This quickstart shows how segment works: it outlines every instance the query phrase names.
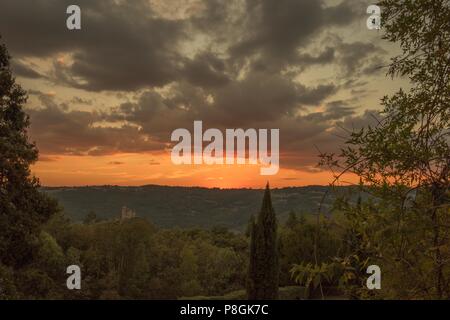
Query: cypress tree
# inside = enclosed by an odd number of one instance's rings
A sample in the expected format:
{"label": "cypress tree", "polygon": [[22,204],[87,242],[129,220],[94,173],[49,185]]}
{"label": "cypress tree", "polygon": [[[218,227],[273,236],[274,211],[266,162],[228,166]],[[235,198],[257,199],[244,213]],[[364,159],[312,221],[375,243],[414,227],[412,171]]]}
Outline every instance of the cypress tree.
{"label": "cypress tree", "polygon": [[278,291],[279,269],[278,259],[277,236],[277,225],[275,213],[272,204],[269,185],[267,184],[263,199],[262,206],[257,218],[251,229],[250,256],[247,290],[248,299],[255,300],[269,300],[278,298]]}

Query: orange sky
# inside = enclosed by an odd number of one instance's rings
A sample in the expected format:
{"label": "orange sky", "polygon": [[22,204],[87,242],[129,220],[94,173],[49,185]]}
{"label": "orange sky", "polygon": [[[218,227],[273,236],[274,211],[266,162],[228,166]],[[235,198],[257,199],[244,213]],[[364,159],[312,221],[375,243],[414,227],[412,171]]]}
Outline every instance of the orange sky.
{"label": "orange sky", "polygon": [[135,186],[149,184],[180,186],[194,186],[226,188],[240,188],[244,187],[255,188],[262,188],[268,180],[273,187],[279,187],[313,185],[325,185],[331,182],[333,176],[328,172],[311,172],[288,169],[283,169],[282,162],[278,174],[271,176],[260,176],[260,165],[173,165],[168,155],[140,154],[123,154],[106,156],[50,156],[42,157],[32,168],[33,173],[40,179],[42,185],[49,186],[72,186],[95,185],[126,185]]}

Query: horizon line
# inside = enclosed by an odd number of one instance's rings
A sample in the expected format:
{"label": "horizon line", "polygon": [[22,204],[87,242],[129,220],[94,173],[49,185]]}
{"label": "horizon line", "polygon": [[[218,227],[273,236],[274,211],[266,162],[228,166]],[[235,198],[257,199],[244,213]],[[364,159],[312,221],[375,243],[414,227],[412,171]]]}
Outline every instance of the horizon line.
{"label": "horizon line", "polygon": [[[97,185],[63,185],[55,186],[41,185],[40,188],[76,188],[99,187],[120,187],[131,188],[152,187],[156,187],[179,188],[186,188],[209,189],[232,190],[242,189],[259,190],[264,190],[265,186],[260,188],[250,187],[208,187],[195,185],[191,186],[175,185],[153,184],[135,185],[126,185],[104,184],[99,184]],[[296,188],[319,187],[332,187],[329,185],[312,184],[310,185],[286,186],[284,187],[270,187],[271,190],[281,189]]]}

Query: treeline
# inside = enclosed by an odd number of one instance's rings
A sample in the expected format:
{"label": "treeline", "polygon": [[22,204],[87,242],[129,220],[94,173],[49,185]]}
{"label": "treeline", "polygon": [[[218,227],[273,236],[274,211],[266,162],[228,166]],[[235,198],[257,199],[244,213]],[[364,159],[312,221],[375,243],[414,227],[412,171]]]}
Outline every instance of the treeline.
{"label": "treeline", "polygon": [[[30,263],[26,268],[14,271],[0,266],[0,275],[3,289],[0,298],[37,299],[176,299],[181,297],[202,296],[221,296],[237,290],[245,290],[246,285],[249,259],[249,236],[245,234],[237,234],[220,227],[213,228],[209,230],[193,229],[162,229],[141,218],[98,222],[92,220],[83,224],[73,223],[61,213],[57,213],[45,226],[39,236],[39,243]],[[286,224],[279,227],[280,286],[290,286],[295,284],[290,275],[292,264],[299,261],[314,262],[313,245],[316,227],[292,212]],[[325,261],[329,255],[337,254],[340,243],[324,222],[321,230],[320,259]],[[66,267],[74,264],[80,266],[82,273],[82,290],[68,290],[66,286]]]}

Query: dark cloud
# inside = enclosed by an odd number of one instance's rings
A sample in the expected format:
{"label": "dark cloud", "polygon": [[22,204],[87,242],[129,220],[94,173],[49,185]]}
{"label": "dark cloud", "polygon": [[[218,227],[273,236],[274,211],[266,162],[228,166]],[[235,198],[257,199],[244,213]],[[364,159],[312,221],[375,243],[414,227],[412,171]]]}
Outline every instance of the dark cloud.
{"label": "dark cloud", "polygon": [[119,127],[112,127],[96,126],[102,119],[99,113],[95,112],[79,111],[68,111],[58,107],[54,103],[37,109],[28,109],[27,112],[30,116],[32,124],[30,130],[30,136],[37,141],[37,145],[42,154],[90,155],[98,155],[113,154],[119,152],[142,152],[160,150],[164,150],[164,144],[160,142],[152,140],[140,130],[136,127],[131,125],[123,125]]}
{"label": "dark cloud", "polygon": [[22,77],[34,79],[44,78],[44,76],[38,72],[33,69],[33,67],[16,59],[12,61],[12,69],[15,75]]}
{"label": "dark cloud", "polygon": [[[327,90],[319,89],[309,89],[301,86],[291,88],[286,92],[286,86],[282,85],[277,89],[274,83],[268,82],[266,87],[261,87],[262,83],[260,79],[249,84],[218,89],[214,93],[214,101],[209,103],[202,90],[185,84],[173,90],[181,96],[165,98],[153,91],[144,92],[135,102],[125,103],[104,114],[104,120],[112,122],[126,122],[142,128],[142,132],[156,140],[170,144],[169,138],[172,131],[178,128],[185,128],[192,130],[193,120],[202,120],[204,128],[218,128],[222,130],[229,128],[280,128],[280,142],[282,157],[285,166],[308,169],[317,162],[317,150],[313,147],[317,144],[322,146],[336,148],[339,141],[333,130],[337,124],[348,118],[352,118],[355,112],[349,102],[339,100],[326,103],[323,111],[302,115],[296,114],[297,109],[307,111],[307,106],[300,103],[301,99],[311,102],[313,93],[320,92],[316,96],[316,102],[322,101],[326,96]],[[308,92],[307,98],[302,97],[301,92]],[[279,112],[280,108],[285,110],[284,114]]]}
{"label": "dark cloud", "polygon": [[85,105],[93,105],[93,100],[91,99],[85,99],[78,97],[73,97],[72,100],[70,100],[71,103]]}
{"label": "dark cloud", "polygon": [[55,81],[60,81],[74,87],[92,91],[111,90],[133,90],[146,86],[161,86],[177,79],[179,55],[176,50],[177,42],[183,35],[182,22],[156,18],[147,1],[110,1],[106,0],[92,1],[77,1],[82,13],[82,30],[70,31],[66,28],[65,21],[67,17],[66,8],[73,3],[69,1],[41,0],[37,1],[3,0],[0,12],[0,28],[12,53],[19,56],[29,56],[46,57],[65,52],[72,53],[73,63],[62,64],[58,66],[61,70],[57,70]]}
{"label": "dark cloud", "polygon": [[252,72],[245,78],[239,81],[232,82],[225,86],[211,92],[214,102],[208,107],[203,107],[199,110],[202,114],[202,118],[207,120],[220,126],[236,127],[237,126],[248,126],[260,122],[273,122],[285,116],[291,116],[297,111],[303,109],[308,105],[315,105],[319,104],[334,93],[338,89],[332,84],[320,85],[316,87],[310,87],[294,82],[286,77],[272,75],[262,72]]}
{"label": "dark cloud", "polygon": [[250,127],[275,122],[284,117],[293,117],[297,111],[306,109],[308,105],[316,105],[321,103],[338,89],[332,84],[313,87],[307,87],[280,76],[270,76],[265,73],[251,73],[245,78],[239,81],[230,82],[226,85],[206,91],[198,87],[185,83],[174,86],[169,97],[164,97],[152,90],[144,92],[135,102],[126,102],[115,108],[112,112],[105,115],[107,121],[126,121],[138,125],[145,132],[163,139],[167,139],[174,128],[191,127],[194,120],[202,120],[206,125],[217,128]]}
{"label": "dark cloud", "polygon": [[[344,1],[332,7],[321,0],[258,0],[226,1],[212,0],[203,2],[205,9],[186,19],[169,19],[158,16],[147,0],[126,1],[90,0],[77,1],[82,13],[82,30],[68,31],[65,24],[67,6],[73,2],[62,0],[3,0],[0,14],[0,28],[12,53],[19,57],[55,57],[60,54],[69,53],[63,62],[55,62],[51,76],[54,82],[76,88],[92,91],[112,90],[121,91],[131,91],[143,88],[159,87],[182,80],[204,88],[224,86],[230,81],[234,81],[249,58],[254,70],[275,74],[288,66],[304,68],[309,65],[329,63],[336,59],[336,49],[329,47],[313,55],[308,52],[299,53],[300,49],[305,47],[323,31],[332,27],[350,24],[357,15],[352,1]],[[360,66],[358,62],[367,50],[376,50],[372,44],[344,44],[340,49],[339,63],[344,64],[349,72]],[[191,59],[186,57],[186,52],[180,49],[182,44],[191,41],[186,47],[199,45],[196,36],[207,36],[203,50]],[[35,78],[39,75],[20,66],[18,72]],[[222,53],[229,53],[228,57],[216,53],[212,47],[222,47]]]}
{"label": "dark cloud", "polygon": [[264,63],[270,69],[280,67],[297,60],[299,46],[305,46],[309,40],[316,36],[327,27],[349,24],[356,15],[349,4],[344,2],[334,7],[325,7],[323,1],[317,0],[247,0],[247,28],[249,32],[244,34],[241,40],[231,48],[232,54],[236,57],[258,56],[258,64]]}
{"label": "dark cloud", "polygon": [[333,48],[329,47],[322,52],[317,55],[312,55],[308,53],[302,54],[297,57],[296,62],[303,66],[308,66],[318,64],[326,64],[330,63],[334,60],[335,56],[335,51]]}
{"label": "dark cloud", "polygon": [[351,43],[346,43],[339,39],[340,43],[337,45],[336,50],[338,53],[337,61],[339,66],[343,69],[345,77],[354,76],[367,75],[369,74],[374,75],[377,68],[383,65],[382,59],[380,56],[384,55],[386,52],[378,46],[372,43],[367,43],[358,41]]}
{"label": "dark cloud", "polygon": [[222,86],[231,81],[225,73],[225,63],[220,59],[211,53],[204,53],[196,56],[194,59],[186,61],[183,72],[184,78],[189,82],[195,85],[208,88],[209,87],[215,87]]}
{"label": "dark cloud", "polygon": [[325,105],[325,111],[321,112],[315,112],[307,114],[304,118],[317,121],[325,121],[338,120],[343,118],[354,114],[354,108],[350,106],[344,101],[333,101]]}
{"label": "dark cloud", "polygon": [[345,142],[349,137],[349,133],[354,130],[358,130],[369,125],[373,126],[377,124],[377,118],[380,118],[378,110],[366,110],[364,113],[347,115],[339,119],[328,120],[326,114],[329,111],[324,111],[325,115],[321,117],[302,117],[297,120],[298,130],[283,130],[281,136],[284,140],[280,162],[282,167],[295,169],[306,170],[312,172],[320,171],[321,169],[317,167],[320,153],[325,152],[338,154],[341,148],[345,146]]}
{"label": "dark cloud", "polygon": [[[241,14],[245,11],[245,0],[229,0],[225,1],[221,0],[208,0],[203,2],[205,8],[200,15],[196,15],[190,19],[192,25],[197,32],[201,32],[210,35],[212,35],[217,42],[228,42],[233,35],[237,28],[241,30],[239,27],[244,23],[245,15]],[[239,10],[240,8],[244,10]]]}
{"label": "dark cloud", "polygon": [[303,91],[299,97],[299,102],[306,104],[312,105],[316,105],[321,103],[324,100],[337,91],[337,87],[333,84],[329,84],[325,85],[320,85],[314,88],[310,89],[303,87]]}
{"label": "dark cloud", "polygon": [[[39,90],[30,89],[29,91],[28,89],[28,94],[31,95],[36,96],[42,105],[48,105],[56,107],[57,106],[55,102],[54,99],[55,98],[53,93],[46,93]],[[60,103],[58,107],[62,109],[63,110],[67,110],[68,108],[68,104],[66,103]]]}

